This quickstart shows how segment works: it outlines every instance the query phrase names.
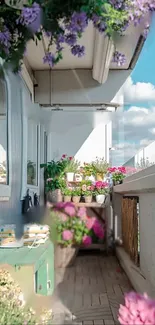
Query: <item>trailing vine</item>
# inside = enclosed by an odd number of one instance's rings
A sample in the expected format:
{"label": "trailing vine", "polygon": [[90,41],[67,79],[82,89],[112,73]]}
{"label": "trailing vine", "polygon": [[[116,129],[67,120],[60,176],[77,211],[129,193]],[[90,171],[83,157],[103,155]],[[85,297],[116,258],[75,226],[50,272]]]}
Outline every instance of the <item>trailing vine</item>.
{"label": "trailing vine", "polygon": [[[7,64],[11,65],[13,72],[19,71],[23,58],[26,53],[27,43],[33,39],[36,43],[41,40],[44,35],[48,38],[48,47],[45,55],[42,61],[52,67],[60,61],[63,57],[63,50],[65,45],[69,46],[71,53],[79,58],[86,54],[84,44],[80,45],[78,41],[85,31],[89,23],[92,22],[94,26],[101,33],[103,33],[112,39],[115,33],[123,35],[130,23],[134,21],[135,27],[140,23],[147,13],[155,10],[155,2],[152,0],[69,0],[27,0],[23,6],[21,4],[22,0],[0,0],[0,56]],[[113,57],[113,61],[119,65],[124,65],[126,60],[124,54],[119,53],[116,48]],[[146,37],[149,27],[147,24],[144,34]]]}

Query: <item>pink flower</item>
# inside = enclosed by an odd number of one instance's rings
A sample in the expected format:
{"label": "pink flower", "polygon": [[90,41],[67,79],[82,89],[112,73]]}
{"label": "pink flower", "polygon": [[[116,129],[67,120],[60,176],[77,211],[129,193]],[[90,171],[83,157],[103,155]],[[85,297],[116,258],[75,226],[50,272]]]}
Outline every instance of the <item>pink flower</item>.
{"label": "pink flower", "polygon": [[76,214],[74,205],[72,203],[68,203],[68,201],[65,205],[64,210],[64,212],[70,216],[71,217],[75,216],[75,214]]}
{"label": "pink flower", "polygon": [[131,325],[133,324],[137,325],[146,324],[154,325],[155,323],[155,300],[150,299],[147,295],[144,294],[144,295],[133,292],[131,292],[125,295],[125,305],[120,305],[118,319],[121,325],[127,324]]}
{"label": "pink flower", "polygon": [[61,221],[62,220],[63,222],[67,221],[68,218],[67,217],[64,213],[60,212],[58,215]]}
{"label": "pink flower", "polygon": [[87,217],[86,224],[87,229],[89,229],[89,230],[93,228],[94,222],[95,224],[96,218],[94,217]]}
{"label": "pink flower", "polygon": [[73,157],[70,156],[69,159],[70,161],[73,160]]}
{"label": "pink flower", "polygon": [[99,239],[103,239],[105,235],[105,233],[104,229],[101,224],[98,220],[99,219],[96,219],[94,225],[93,223],[93,227],[92,227],[95,234]]}
{"label": "pink flower", "polygon": [[64,230],[62,233],[62,237],[64,241],[68,241],[73,239],[73,233],[69,230]]}
{"label": "pink flower", "polygon": [[48,182],[52,181],[53,179],[52,178],[48,178],[47,181]]}
{"label": "pink flower", "polygon": [[64,154],[62,155],[62,159],[65,159],[67,156],[68,155]]}
{"label": "pink flower", "polygon": [[86,217],[86,208],[84,207],[80,207],[82,208],[79,208],[77,215],[77,217],[81,218],[83,221]]}
{"label": "pink flower", "polygon": [[92,238],[90,236],[86,235],[85,234],[82,240],[82,243],[86,246],[88,246],[92,244]]}

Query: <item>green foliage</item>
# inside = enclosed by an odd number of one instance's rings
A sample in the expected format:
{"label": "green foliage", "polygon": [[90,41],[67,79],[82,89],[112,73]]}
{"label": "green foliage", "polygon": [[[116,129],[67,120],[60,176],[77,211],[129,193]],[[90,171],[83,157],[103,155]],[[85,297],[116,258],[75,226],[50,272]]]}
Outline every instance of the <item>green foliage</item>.
{"label": "green foliage", "polygon": [[64,196],[71,196],[72,194],[72,189],[68,188],[64,188],[62,192]]}
{"label": "green foliage", "polygon": [[81,189],[79,188],[74,188],[72,191],[72,196],[81,196]]}
{"label": "green foliage", "polygon": [[108,169],[109,165],[104,158],[100,158],[96,157],[96,160],[92,162],[92,165],[94,169],[95,175],[98,174],[106,174]]}
{"label": "green foliage", "polygon": [[65,170],[64,168],[65,173],[71,173],[69,172],[73,173],[76,173],[78,169],[80,166],[80,165],[79,161],[78,161],[73,158],[68,162],[68,163],[65,168]]}
{"label": "green foliage", "polygon": [[115,182],[119,182],[123,181],[123,180],[125,177],[126,176],[122,173],[120,172],[116,172],[112,174],[112,180]]}
{"label": "green foliage", "polygon": [[102,12],[102,16],[106,21],[107,28],[106,32],[110,37],[114,37],[114,33],[117,32],[122,34],[121,29],[122,31],[122,27],[128,22],[128,12],[124,10],[120,10],[120,11],[114,8],[111,4],[107,3],[105,3],[104,6],[104,12]]}
{"label": "green foliage", "polygon": [[83,174],[85,177],[88,176],[95,175],[94,165],[93,167],[92,163],[85,163],[82,169]]}
{"label": "green foliage", "polygon": [[52,178],[52,179],[60,177],[62,175],[66,165],[65,166],[65,161],[61,160],[55,161],[56,160],[52,160],[52,161],[45,164],[41,164],[40,167],[43,168],[44,168],[44,175],[45,181],[48,179]]}
{"label": "green foliage", "polygon": [[65,190],[66,184],[66,183],[64,179],[60,177],[59,178],[51,179],[47,179],[46,183],[45,184],[45,189],[46,193],[51,192],[49,191],[53,191],[57,189],[61,189],[63,193],[64,188]]}

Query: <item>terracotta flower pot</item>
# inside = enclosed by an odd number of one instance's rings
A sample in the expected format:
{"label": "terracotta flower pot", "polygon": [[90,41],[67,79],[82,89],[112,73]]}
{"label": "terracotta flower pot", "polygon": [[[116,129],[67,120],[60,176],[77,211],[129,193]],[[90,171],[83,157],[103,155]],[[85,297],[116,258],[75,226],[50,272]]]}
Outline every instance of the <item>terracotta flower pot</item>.
{"label": "terracotta flower pot", "polygon": [[73,195],[72,200],[74,203],[79,203],[80,199],[80,196],[74,196]]}
{"label": "terracotta flower pot", "polygon": [[64,198],[64,202],[71,202],[71,196],[64,196],[63,200]]}
{"label": "terracotta flower pot", "polygon": [[92,195],[88,196],[85,196],[85,203],[91,203],[92,201]]}
{"label": "terracotta flower pot", "polygon": [[62,202],[62,194],[60,189],[56,189],[56,190],[48,192],[47,195],[47,201],[52,202],[50,203],[55,203]]}
{"label": "terracotta flower pot", "polygon": [[57,245],[56,247],[55,245],[55,249],[54,258],[55,268],[62,268],[71,267],[74,263],[76,257],[78,253],[79,248],[75,246],[69,246],[65,247],[61,245]]}

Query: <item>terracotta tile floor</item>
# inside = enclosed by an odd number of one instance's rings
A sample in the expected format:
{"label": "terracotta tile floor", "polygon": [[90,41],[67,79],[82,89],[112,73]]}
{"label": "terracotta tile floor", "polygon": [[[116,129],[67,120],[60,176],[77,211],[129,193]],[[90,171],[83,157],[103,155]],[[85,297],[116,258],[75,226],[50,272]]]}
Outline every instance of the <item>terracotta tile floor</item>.
{"label": "terracotta tile floor", "polygon": [[119,305],[123,300],[123,293],[132,290],[132,288],[125,274],[120,267],[118,262],[115,256],[110,256],[106,257],[103,255],[94,256],[89,255],[85,256],[78,256],[73,267],[65,269],[57,269],[56,276],[56,287],[52,302],[53,316],[52,325],[64,324],[87,325],[109,325],[118,324],[117,316]]}

